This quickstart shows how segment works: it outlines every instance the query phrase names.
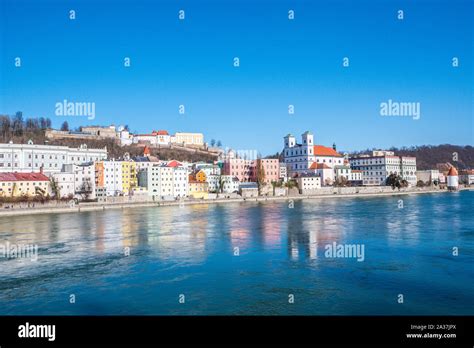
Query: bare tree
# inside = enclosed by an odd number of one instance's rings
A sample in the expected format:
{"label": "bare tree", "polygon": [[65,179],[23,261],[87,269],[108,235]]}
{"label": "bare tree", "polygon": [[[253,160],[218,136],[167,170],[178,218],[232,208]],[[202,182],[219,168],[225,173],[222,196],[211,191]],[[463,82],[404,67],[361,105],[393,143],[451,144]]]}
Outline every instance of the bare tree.
{"label": "bare tree", "polygon": [[61,129],[59,130],[64,131],[69,131],[69,126],[67,121],[64,121],[61,126]]}

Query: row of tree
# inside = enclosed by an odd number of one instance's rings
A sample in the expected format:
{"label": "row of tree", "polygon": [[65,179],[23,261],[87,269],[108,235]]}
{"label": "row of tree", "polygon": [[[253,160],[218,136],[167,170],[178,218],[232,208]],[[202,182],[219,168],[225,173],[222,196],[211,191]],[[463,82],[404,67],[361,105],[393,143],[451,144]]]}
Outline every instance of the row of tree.
{"label": "row of tree", "polygon": [[216,141],[215,139],[211,139],[210,143],[211,147],[212,147],[216,146],[220,148],[221,146],[222,148],[222,142],[219,140]]}
{"label": "row of tree", "polygon": [[24,119],[22,112],[17,112],[14,116],[6,115],[0,115],[0,134],[3,139],[8,139],[14,137],[20,137],[27,133],[33,133],[44,132],[44,130],[52,127],[52,123],[51,119],[43,117],[33,118],[28,118]]}

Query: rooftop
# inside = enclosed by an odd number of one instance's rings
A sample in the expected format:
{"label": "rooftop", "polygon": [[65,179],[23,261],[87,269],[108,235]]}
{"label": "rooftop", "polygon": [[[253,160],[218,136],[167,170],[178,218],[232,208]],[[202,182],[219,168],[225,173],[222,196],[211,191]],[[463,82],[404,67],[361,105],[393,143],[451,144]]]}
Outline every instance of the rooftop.
{"label": "rooftop", "polygon": [[344,157],[332,148],[320,145],[315,145],[314,148],[314,155],[322,156],[339,157]]}
{"label": "rooftop", "polygon": [[15,173],[9,172],[11,173],[0,173],[0,181],[49,181],[48,177],[41,173],[19,173],[13,172]]}
{"label": "rooftop", "polygon": [[328,164],[322,163],[318,163],[314,162],[314,164],[313,162],[309,169],[315,170],[316,169],[330,169],[332,168],[327,165]]}

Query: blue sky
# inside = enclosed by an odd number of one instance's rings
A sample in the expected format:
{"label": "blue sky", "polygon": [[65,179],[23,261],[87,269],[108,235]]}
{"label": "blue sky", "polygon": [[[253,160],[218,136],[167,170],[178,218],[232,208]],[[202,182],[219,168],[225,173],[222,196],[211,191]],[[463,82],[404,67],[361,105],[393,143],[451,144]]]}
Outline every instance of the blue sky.
{"label": "blue sky", "polygon": [[[220,138],[224,146],[240,149],[256,149],[264,155],[282,150],[283,136],[290,132],[298,136],[306,130],[312,130],[318,144],[331,145],[335,142],[341,150],[448,143],[465,145],[473,143],[474,80],[473,75],[473,2],[468,0],[424,1],[324,1],[278,0],[200,1],[196,0],[116,1],[0,0],[0,113],[12,114],[21,109],[25,117],[38,116],[50,117],[57,128],[66,119],[71,126],[91,124],[128,124],[132,130],[140,133],[158,129],[204,132],[207,141]],[[96,119],[92,122],[83,117],[55,116],[55,104],[64,99],[80,102],[96,102]],[[406,117],[383,117],[379,115],[380,103],[389,100],[405,102],[421,102],[421,116],[419,120]],[[14,67],[14,57],[22,57],[22,68]],[[123,67],[123,57],[131,57],[131,68]],[[350,57],[350,67],[342,67],[342,57]],[[241,67],[233,68],[233,57],[240,57]],[[452,57],[459,57],[459,68],[452,68]],[[288,9],[295,10],[295,20],[288,20]],[[295,115],[288,115],[288,104],[295,105]],[[404,21],[397,20],[398,9],[404,10]],[[76,20],[70,20],[68,16],[71,9],[76,10]],[[185,116],[178,113],[180,103],[186,106]],[[185,10],[185,21],[178,19],[179,9]]]}

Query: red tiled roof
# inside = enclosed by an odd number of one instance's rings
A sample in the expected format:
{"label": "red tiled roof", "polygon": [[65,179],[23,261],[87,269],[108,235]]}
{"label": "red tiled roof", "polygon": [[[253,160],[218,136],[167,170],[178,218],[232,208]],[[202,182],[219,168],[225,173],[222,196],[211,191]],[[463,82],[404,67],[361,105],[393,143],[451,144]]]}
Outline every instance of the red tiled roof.
{"label": "red tiled roof", "polygon": [[151,154],[150,150],[151,149],[147,146],[144,147],[143,155],[146,156]]}
{"label": "red tiled roof", "polygon": [[314,148],[314,155],[322,156],[337,157],[343,157],[343,156],[333,149],[329,147],[327,147],[320,145],[315,145]]}
{"label": "red tiled roof", "polygon": [[153,133],[151,134],[156,135],[169,135],[169,133],[165,130],[161,130],[157,131],[153,131]]}
{"label": "red tiled roof", "polygon": [[16,177],[15,177],[14,173],[0,173],[0,181],[17,181]]}
{"label": "red tiled roof", "polygon": [[41,173],[0,173],[0,181],[49,181],[48,177]]}
{"label": "red tiled roof", "polygon": [[175,160],[171,160],[173,161],[168,162],[167,166],[170,167],[176,167],[181,166],[183,165],[179,162]]}
{"label": "red tiled roof", "polygon": [[319,163],[313,162],[313,163],[310,167],[309,169],[331,169],[331,167],[330,167],[324,163]]}

